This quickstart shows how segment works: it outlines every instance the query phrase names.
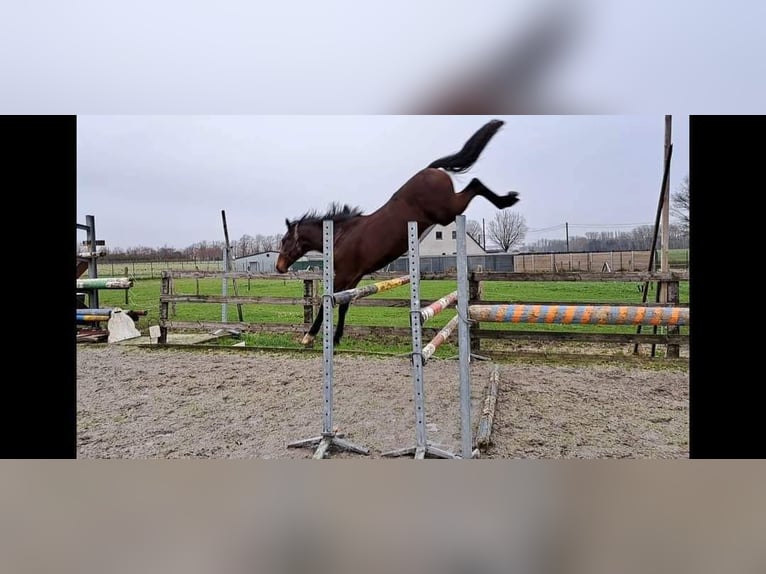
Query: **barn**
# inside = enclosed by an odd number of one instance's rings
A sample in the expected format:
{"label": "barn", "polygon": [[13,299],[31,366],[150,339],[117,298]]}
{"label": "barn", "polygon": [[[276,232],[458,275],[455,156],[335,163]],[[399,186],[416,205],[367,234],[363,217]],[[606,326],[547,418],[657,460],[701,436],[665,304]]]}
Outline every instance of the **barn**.
{"label": "barn", "polygon": [[266,251],[235,258],[235,270],[239,271],[257,273],[265,273],[276,272],[275,267],[279,252],[277,251]]}
{"label": "barn", "polygon": [[[279,255],[279,251],[265,251],[245,256],[235,259],[235,270],[238,271],[254,273],[276,273],[276,262]],[[296,261],[291,267],[291,271],[296,271],[310,269],[322,269],[322,254],[315,251],[311,251]]]}

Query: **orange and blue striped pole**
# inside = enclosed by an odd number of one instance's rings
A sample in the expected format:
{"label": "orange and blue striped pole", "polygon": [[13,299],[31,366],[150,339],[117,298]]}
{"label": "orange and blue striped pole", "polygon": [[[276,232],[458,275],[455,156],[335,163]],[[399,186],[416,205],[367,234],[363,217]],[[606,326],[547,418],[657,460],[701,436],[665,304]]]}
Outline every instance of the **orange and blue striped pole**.
{"label": "orange and blue striped pole", "polygon": [[469,317],[473,320],[483,322],[495,322],[549,324],[660,325],[685,326],[689,325],[689,309],[681,307],[643,306],[576,305],[575,305],[500,304],[502,305],[469,305]]}

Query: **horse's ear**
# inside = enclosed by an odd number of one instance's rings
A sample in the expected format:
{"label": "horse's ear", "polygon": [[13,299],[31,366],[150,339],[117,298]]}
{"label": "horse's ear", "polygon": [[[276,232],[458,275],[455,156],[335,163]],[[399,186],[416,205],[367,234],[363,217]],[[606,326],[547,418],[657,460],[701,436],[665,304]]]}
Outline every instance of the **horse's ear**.
{"label": "horse's ear", "polygon": [[289,229],[290,225],[290,223],[288,219],[286,217],[285,222],[288,229]]}

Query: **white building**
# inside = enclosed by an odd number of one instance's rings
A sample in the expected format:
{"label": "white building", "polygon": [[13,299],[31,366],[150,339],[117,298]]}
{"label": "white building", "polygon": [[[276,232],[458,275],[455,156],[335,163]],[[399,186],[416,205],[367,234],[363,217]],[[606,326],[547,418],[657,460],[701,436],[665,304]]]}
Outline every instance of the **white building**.
{"label": "white building", "polygon": [[256,273],[267,273],[276,272],[276,262],[279,255],[278,251],[267,251],[236,258],[234,259],[235,270],[238,271]]}
{"label": "white building", "polygon": [[[453,222],[446,226],[435,225],[427,235],[421,240],[419,248],[420,256],[425,257],[448,255],[456,255],[457,250],[456,231],[456,223]],[[467,235],[466,239],[467,255],[485,255],[486,251],[471,236]]]}

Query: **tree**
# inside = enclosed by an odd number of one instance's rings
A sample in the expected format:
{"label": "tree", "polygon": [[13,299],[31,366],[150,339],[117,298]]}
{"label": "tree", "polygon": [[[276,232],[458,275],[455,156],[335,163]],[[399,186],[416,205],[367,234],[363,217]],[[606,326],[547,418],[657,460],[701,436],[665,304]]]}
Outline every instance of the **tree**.
{"label": "tree", "polygon": [[678,220],[681,228],[685,233],[689,233],[689,178],[687,174],[679,186],[678,191],[671,195],[671,210]]}
{"label": "tree", "polygon": [[474,220],[467,220],[466,225],[466,231],[467,235],[474,239],[478,243],[483,246],[482,237],[482,226],[478,221]]}
{"label": "tree", "polygon": [[524,217],[517,212],[507,210],[497,211],[493,220],[489,222],[488,237],[504,251],[508,251],[513,246],[523,243],[528,228]]}

